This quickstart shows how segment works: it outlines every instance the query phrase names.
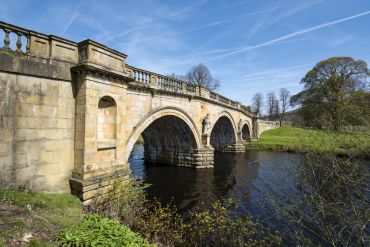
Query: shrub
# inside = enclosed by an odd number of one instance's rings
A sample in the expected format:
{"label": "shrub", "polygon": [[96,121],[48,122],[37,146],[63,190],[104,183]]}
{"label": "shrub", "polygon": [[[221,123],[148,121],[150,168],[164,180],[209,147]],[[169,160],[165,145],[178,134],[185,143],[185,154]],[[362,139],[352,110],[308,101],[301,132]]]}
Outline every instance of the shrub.
{"label": "shrub", "polygon": [[96,215],[93,214],[85,216],[84,220],[76,224],[70,228],[64,231],[58,236],[57,241],[59,241],[60,246],[72,246],[70,247],[79,246],[148,246],[155,246],[151,245],[139,235],[133,232],[127,227],[121,224],[116,220],[106,218]]}
{"label": "shrub", "polygon": [[202,207],[196,209],[188,213],[189,216],[186,222],[181,216],[174,205],[163,205],[159,202],[155,200],[150,201],[146,198],[144,188],[147,187],[132,179],[127,182],[117,180],[112,189],[110,198],[102,203],[95,203],[90,207],[90,211],[99,213],[106,216],[118,219],[124,224],[129,226],[134,231],[139,233],[151,242],[156,243],[161,246],[263,246],[274,246],[280,244],[281,240],[277,235],[271,234],[264,229],[261,224],[253,222],[248,216],[238,216],[236,213],[236,207],[232,200],[225,202],[217,201],[209,209]]}
{"label": "shrub", "polygon": [[223,202],[218,201],[212,204],[209,209],[199,208],[190,212],[190,217],[189,222],[186,226],[186,240],[187,246],[276,246],[281,244],[281,238],[276,234],[271,234],[266,231],[260,223],[256,223],[249,217],[245,215],[237,215],[237,205],[231,198],[227,201]]}

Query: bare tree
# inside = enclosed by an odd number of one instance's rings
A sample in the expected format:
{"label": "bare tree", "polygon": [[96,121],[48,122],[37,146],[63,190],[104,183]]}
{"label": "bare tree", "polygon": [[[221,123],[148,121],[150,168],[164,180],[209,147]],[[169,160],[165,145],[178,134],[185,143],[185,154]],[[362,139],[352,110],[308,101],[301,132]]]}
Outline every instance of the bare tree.
{"label": "bare tree", "polygon": [[174,74],[176,73],[172,73],[166,76],[168,76],[169,77],[180,80],[186,81],[187,80],[186,76],[182,75]]}
{"label": "bare tree", "polygon": [[196,85],[204,87],[210,90],[214,90],[218,88],[220,86],[220,82],[217,79],[213,78],[209,70],[206,66],[202,64],[198,64],[190,69],[187,73],[186,75],[186,79],[190,82],[196,84]]}
{"label": "bare tree", "polygon": [[270,119],[272,119],[274,116],[276,108],[276,103],[277,99],[275,93],[273,92],[271,92],[267,94],[267,96],[266,107],[269,118]]}
{"label": "bare tree", "polygon": [[279,101],[277,98],[274,102],[273,112],[274,120],[277,120],[279,118],[280,112],[280,106]]}
{"label": "bare tree", "polygon": [[282,125],[282,121],[285,113],[288,108],[289,108],[290,104],[290,92],[285,88],[281,88],[280,91],[279,99],[281,104],[281,108],[280,121],[280,126]]}
{"label": "bare tree", "polygon": [[263,103],[263,95],[261,93],[257,93],[253,96],[252,101],[253,101],[252,105],[252,108],[254,113],[257,114],[261,115]]}

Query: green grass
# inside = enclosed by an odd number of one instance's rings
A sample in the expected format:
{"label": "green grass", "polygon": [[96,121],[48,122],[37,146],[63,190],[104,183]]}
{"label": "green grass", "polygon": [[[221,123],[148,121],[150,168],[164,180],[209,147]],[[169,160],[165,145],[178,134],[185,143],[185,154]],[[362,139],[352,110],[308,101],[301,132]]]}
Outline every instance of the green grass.
{"label": "green grass", "polygon": [[338,132],[338,133],[321,130],[315,130],[291,127],[289,126],[284,126],[279,128],[266,131],[262,133],[259,140],[251,143],[247,143],[246,149],[274,149],[299,152],[312,152],[319,153],[332,152],[339,155],[357,155],[365,157],[369,157],[370,151],[370,132]]}
{"label": "green grass", "polygon": [[[0,222],[5,222],[9,229],[0,232],[0,246],[11,246],[20,241],[25,233],[31,232],[33,236],[31,242],[26,246],[50,246],[61,245],[56,241],[56,237],[63,232],[69,229],[74,229],[85,220],[87,214],[83,212],[79,199],[71,194],[54,194],[38,193],[15,190],[0,190]],[[144,240],[137,238],[135,234],[128,229],[122,226],[125,231],[117,231],[121,234],[127,234],[127,241],[133,240],[133,246],[140,246],[135,244],[141,240],[146,243]],[[93,236],[91,237],[99,239],[105,236]],[[72,244],[71,246],[77,246]],[[148,246],[144,244],[143,246]]]}
{"label": "green grass", "polygon": [[56,236],[60,231],[81,220],[84,214],[81,209],[79,198],[66,193],[62,194],[52,194],[28,192],[24,192],[16,190],[0,190],[0,200],[3,212],[7,212],[4,215],[0,214],[0,218],[11,228],[0,233],[0,240],[9,245],[14,241],[19,241],[26,232],[30,232],[34,235],[29,246],[52,246]]}

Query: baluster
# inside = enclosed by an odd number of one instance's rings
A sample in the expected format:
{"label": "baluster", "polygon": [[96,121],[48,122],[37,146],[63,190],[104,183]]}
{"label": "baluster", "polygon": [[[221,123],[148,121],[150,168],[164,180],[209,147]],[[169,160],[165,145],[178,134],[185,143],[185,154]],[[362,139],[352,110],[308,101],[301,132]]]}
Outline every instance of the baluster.
{"label": "baluster", "polygon": [[21,52],[22,50],[21,51],[22,43],[22,39],[21,41],[22,33],[18,32],[17,32],[18,37],[17,39],[16,46],[17,46],[16,50],[17,52]]}
{"label": "baluster", "polygon": [[5,33],[4,43],[4,47],[3,48],[7,50],[10,50],[10,45],[9,47],[10,43],[10,40],[9,35],[11,30],[7,29],[3,29]]}
{"label": "baluster", "polygon": [[26,35],[27,41],[26,48],[26,52],[29,53],[30,51],[30,42],[31,36],[30,35]]}

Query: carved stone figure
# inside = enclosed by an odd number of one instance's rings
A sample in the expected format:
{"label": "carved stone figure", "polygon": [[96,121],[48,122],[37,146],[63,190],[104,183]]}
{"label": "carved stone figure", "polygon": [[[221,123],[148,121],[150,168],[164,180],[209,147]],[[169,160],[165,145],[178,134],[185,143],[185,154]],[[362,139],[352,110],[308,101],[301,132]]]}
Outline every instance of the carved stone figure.
{"label": "carved stone figure", "polygon": [[242,130],[243,125],[243,121],[244,120],[240,119],[238,125],[238,131],[241,132]]}
{"label": "carved stone figure", "polygon": [[209,134],[210,124],[210,118],[208,113],[205,118],[203,120],[202,125],[203,123],[203,128],[202,133],[205,134]]}

